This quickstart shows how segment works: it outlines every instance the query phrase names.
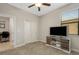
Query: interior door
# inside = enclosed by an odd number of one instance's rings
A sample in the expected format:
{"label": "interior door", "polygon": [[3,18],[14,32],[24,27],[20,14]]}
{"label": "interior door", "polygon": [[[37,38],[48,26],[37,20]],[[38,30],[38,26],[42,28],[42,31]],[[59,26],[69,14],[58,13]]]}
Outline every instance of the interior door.
{"label": "interior door", "polygon": [[29,21],[24,21],[24,42],[26,43],[30,43],[31,41],[31,22]]}

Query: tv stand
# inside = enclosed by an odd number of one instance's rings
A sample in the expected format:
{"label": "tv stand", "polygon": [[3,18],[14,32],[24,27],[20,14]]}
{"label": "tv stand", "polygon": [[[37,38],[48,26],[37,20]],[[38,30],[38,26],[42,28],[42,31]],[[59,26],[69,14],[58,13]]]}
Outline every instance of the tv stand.
{"label": "tv stand", "polygon": [[47,36],[47,44],[46,45],[50,46],[63,51],[67,53],[70,53],[71,51],[71,49],[70,46],[71,48],[70,44],[70,40],[64,36]]}

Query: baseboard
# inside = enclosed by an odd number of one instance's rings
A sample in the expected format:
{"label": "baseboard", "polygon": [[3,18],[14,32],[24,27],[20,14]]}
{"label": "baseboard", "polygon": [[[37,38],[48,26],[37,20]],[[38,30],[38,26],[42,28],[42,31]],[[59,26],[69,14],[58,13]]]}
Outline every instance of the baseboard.
{"label": "baseboard", "polygon": [[[23,44],[15,45],[14,48],[20,47],[25,45],[30,43],[24,43]],[[77,49],[72,49],[72,51],[79,52],[79,50]],[[33,42],[37,42],[37,40],[35,41],[29,42],[32,43]],[[40,40],[40,41],[45,43],[45,41]]]}
{"label": "baseboard", "polygon": [[46,43],[46,41],[44,40],[39,40],[42,42]]}
{"label": "baseboard", "polygon": [[18,45],[14,45],[14,48],[20,47],[30,43],[37,42],[37,40],[33,41],[32,41],[28,43],[23,43]]}
{"label": "baseboard", "polygon": [[15,45],[14,48],[20,47],[25,45],[25,43],[17,45]]}
{"label": "baseboard", "polygon": [[79,50],[77,49],[72,49],[72,51],[79,52]]}

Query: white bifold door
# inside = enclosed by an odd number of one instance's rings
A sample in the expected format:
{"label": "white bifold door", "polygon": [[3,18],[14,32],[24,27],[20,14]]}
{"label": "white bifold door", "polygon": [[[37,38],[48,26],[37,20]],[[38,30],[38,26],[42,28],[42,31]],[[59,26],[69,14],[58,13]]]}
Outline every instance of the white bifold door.
{"label": "white bifold door", "polygon": [[32,34],[31,29],[32,29],[31,24],[31,22],[29,21],[24,21],[24,42],[26,43],[30,43],[32,38]]}

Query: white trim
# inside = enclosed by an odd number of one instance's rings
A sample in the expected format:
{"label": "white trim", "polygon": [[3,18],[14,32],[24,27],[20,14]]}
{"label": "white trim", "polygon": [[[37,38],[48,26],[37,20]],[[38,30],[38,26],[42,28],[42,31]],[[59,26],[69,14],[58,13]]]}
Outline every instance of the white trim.
{"label": "white trim", "polygon": [[26,45],[26,43],[22,43],[24,44],[14,45],[14,48],[20,47]]}
{"label": "white trim", "polygon": [[79,52],[79,50],[77,49],[72,49],[72,51],[77,52]]}
{"label": "white trim", "polygon": [[30,43],[37,42],[39,40],[34,40],[36,41],[32,41],[28,43],[25,43],[27,42],[17,45],[15,45],[14,48],[20,47]]}
{"label": "white trim", "polygon": [[0,13],[0,16],[5,17],[11,18],[10,19],[10,24],[9,22],[10,26],[11,38],[12,39],[13,47],[16,45],[16,18],[13,16],[8,14],[2,13]]}

